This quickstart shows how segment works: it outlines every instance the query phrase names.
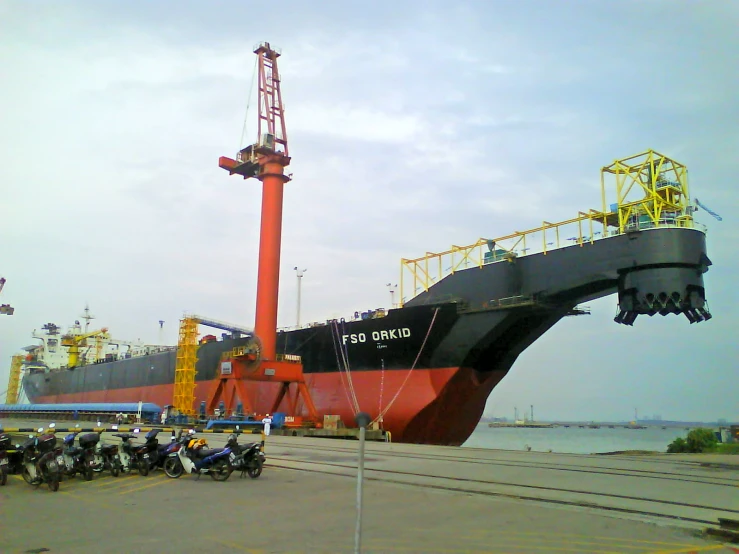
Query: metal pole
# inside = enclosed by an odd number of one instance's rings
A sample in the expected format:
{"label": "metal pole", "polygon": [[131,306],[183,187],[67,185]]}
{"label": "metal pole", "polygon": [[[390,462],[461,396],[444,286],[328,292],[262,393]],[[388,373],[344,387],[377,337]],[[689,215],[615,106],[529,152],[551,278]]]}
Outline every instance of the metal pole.
{"label": "metal pole", "polygon": [[301,287],[302,279],[304,272],[308,270],[306,269],[299,270],[297,266],[295,266],[294,269],[296,271],[297,279],[297,327],[300,327],[300,319],[301,297]]}
{"label": "metal pole", "polygon": [[355,554],[360,554],[361,550],[362,507],[363,497],[364,452],[365,448],[366,428],[372,418],[365,412],[360,412],[355,417],[357,423],[360,428],[358,465],[357,488],[357,498],[356,502],[357,508],[355,532]]}

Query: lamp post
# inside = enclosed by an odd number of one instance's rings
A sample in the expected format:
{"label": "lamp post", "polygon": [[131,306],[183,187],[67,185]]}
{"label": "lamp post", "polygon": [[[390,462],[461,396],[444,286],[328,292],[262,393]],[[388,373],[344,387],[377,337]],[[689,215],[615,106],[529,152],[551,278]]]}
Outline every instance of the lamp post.
{"label": "lamp post", "polygon": [[365,412],[360,412],[355,415],[355,420],[360,429],[358,461],[356,514],[355,537],[355,554],[360,554],[361,550],[362,511],[363,495],[364,460],[366,433],[366,429],[372,418]]}
{"label": "lamp post", "polygon": [[297,327],[300,327],[300,319],[301,297],[301,286],[302,278],[304,274],[307,269],[299,269],[297,265],[293,268],[296,272],[297,278]]}
{"label": "lamp post", "polygon": [[391,308],[394,308],[395,305],[394,300],[394,293],[398,286],[399,285],[395,284],[387,283],[386,285],[388,288],[390,293],[391,299]]}

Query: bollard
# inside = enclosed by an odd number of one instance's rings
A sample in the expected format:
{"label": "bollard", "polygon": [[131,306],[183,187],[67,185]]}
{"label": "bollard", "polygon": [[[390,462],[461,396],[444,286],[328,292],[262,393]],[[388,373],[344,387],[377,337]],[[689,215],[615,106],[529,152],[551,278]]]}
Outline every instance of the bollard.
{"label": "bollard", "polygon": [[365,448],[366,428],[371,420],[370,416],[364,412],[360,412],[355,416],[355,420],[360,429],[358,463],[357,486],[357,511],[355,531],[355,554],[360,554],[361,550],[362,505],[363,497],[364,454]]}

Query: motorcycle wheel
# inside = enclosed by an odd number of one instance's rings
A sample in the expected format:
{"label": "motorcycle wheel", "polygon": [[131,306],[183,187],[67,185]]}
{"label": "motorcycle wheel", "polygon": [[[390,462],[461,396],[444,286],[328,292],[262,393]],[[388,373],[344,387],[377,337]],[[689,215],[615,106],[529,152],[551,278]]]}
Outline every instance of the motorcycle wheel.
{"label": "motorcycle wheel", "polygon": [[1,468],[0,466],[0,486],[5,486],[7,482],[7,478],[8,472],[6,466],[2,466]]}
{"label": "motorcycle wheel", "polygon": [[229,477],[233,470],[231,466],[227,460],[217,460],[214,465],[210,468],[209,473],[211,477],[214,481],[226,481]]}
{"label": "motorcycle wheel", "polygon": [[53,492],[57,492],[59,489],[59,475],[57,474],[53,474],[53,475],[49,477],[48,483],[49,489]]}
{"label": "motorcycle wheel", "polygon": [[116,477],[118,477],[120,473],[120,469],[116,460],[113,460],[110,464],[110,470],[111,476]]}
{"label": "motorcycle wheel", "polygon": [[164,464],[164,471],[167,476],[171,478],[178,478],[184,473],[184,469],[179,459],[175,458],[168,458]]}
{"label": "motorcycle wheel", "polygon": [[146,477],[149,473],[149,465],[147,461],[143,460],[139,460],[137,465],[140,475]]}
{"label": "motorcycle wheel", "polygon": [[247,470],[247,474],[253,479],[257,478],[262,474],[263,464],[262,460],[258,458],[249,463]]}
{"label": "motorcycle wheel", "polygon": [[88,465],[85,467],[84,474],[84,479],[87,481],[91,481],[93,478],[93,468]]}

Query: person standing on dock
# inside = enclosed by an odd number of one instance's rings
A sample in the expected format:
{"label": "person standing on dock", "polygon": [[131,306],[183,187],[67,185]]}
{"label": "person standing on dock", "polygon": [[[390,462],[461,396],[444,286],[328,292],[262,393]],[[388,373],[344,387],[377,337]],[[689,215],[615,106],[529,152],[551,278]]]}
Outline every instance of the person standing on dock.
{"label": "person standing on dock", "polygon": [[270,416],[270,414],[267,414],[265,418],[262,419],[262,423],[264,424],[264,433],[267,437],[270,433],[270,427],[272,420]]}

